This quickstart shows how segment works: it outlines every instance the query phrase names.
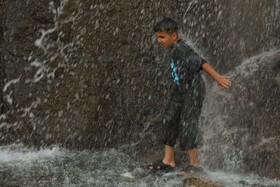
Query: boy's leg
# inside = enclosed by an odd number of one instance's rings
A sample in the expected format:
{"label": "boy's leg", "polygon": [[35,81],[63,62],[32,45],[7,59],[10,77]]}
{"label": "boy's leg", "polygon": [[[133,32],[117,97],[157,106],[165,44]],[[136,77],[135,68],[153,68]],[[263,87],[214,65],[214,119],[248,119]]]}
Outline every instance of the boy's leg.
{"label": "boy's leg", "polygon": [[193,89],[186,95],[185,100],[184,106],[182,110],[181,123],[180,127],[183,128],[179,131],[181,132],[180,141],[180,146],[181,150],[186,151],[189,158],[189,164],[186,164],[186,168],[182,169],[185,171],[196,170],[201,170],[200,162],[199,161],[197,148],[198,146],[200,137],[199,132],[199,120],[205,92],[204,84],[202,79],[195,79],[193,83]]}
{"label": "boy's leg", "polygon": [[174,151],[174,147],[173,146],[165,145],[165,151],[163,160],[159,162],[156,162],[150,165],[148,165],[148,168],[153,171],[160,170],[167,170],[165,169],[169,170],[175,167]]}
{"label": "boy's leg", "polygon": [[179,128],[180,116],[182,104],[182,97],[178,94],[173,93],[171,96],[170,100],[163,117],[163,121],[162,125],[163,131],[163,137],[162,142],[164,145],[164,157],[162,161],[165,164],[175,167],[174,148],[175,143],[176,145],[176,140],[179,133]]}
{"label": "boy's leg", "polygon": [[191,173],[202,174],[204,173],[199,161],[198,156],[197,148],[194,148],[187,150],[187,152],[189,159],[189,164],[185,165],[181,171],[183,172],[180,174],[185,175],[187,173]]}
{"label": "boy's leg", "polygon": [[173,146],[165,145],[165,152],[164,157],[162,161],[163,163],[171,166],[174,167],[176,166],[175,162],[174,153],[174,148]]}
{"label": "boy's leg", "polygon": [[192,148],[194,149],[187,150],[188,158],[189,156],[190,165],[191,165],[198,168],[200,167],[200,161],[199,163],[198,153],[196,148]]}

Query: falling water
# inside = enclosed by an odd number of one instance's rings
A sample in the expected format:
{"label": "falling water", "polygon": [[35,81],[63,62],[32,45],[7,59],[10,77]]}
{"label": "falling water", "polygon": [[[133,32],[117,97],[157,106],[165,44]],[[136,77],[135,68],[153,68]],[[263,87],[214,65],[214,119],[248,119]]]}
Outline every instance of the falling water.
{"label": "falling water", "polygon": [[[268,52],[265,52],[245,60],[232,71],[227,74],[234,81],[234,88],[224,91],[219,90],[218,86],[212,84],[208,85],[208,89],[201,117],[201,128],[203,128],[204,139],[204,143],[203,147],[205,154],[209,154],[213,157],[220,157],[217,159],[209,159],[206,155],[205,162],[214,161],[212,164],[217,166],[222,164],[224,169],[233,170],[241,170],[248,152],[255,146],[259,146],[259,149],[264,149],[260,146],[269,142],[278,137],[278,135],[273,135],[266,140],[262,137],[255,138],[256,130],[254,135],[250,127],[258,128],[256,124],[256,119],[253,115],[254,110],[261,110],[266,108],[257,108],[261,100],[245,93],[249,92],[251,87],[244,85],[249,84],[253,87],[256,87],[254,91],[259,92],[262,90],[262,86],[265,86],[268,81],[274,81],[274,86],[278,87],[277,78],[278,74],[273,75],[269,78],[264,78],[262,82],[256,81],[256,76],[263,77],[265,76],[261,75],[261,70],[264,70],[266,66],[273,69],[277,62],[280,53],[280,49],[274,49]],[[277,89],[268,91],[271,95],[280,93],[279,89]],[[251,112],[248,117],[242,113],[242,109]],[[247,124],[242,124],[240,120],[247,120]],[[219,148],[214,148],[210,145],[219,145]],[[271,147],[271,149],[277,150],[277,144],[275,147]],[[273,110],[277,111],[277,109],[272,106]],[[273,74],[273,72],[269,72],[269,74]],[[264,96],[265,92],[261,95]],[[267,107],[266,110],[270,110]]]}
{"label": "falling water", "polygon": [[[161,18],[160,12],[169,7],[163,3],[157,3],[131,2],[120,5],[116,2],[92,3],[89,7],[89,2],[63,0],[59,3],[53,0],[48,4],[51,20],[44,20],[40,14],[35,18],[44,24],[39,25],[32,39],[32,48],[17,60],[17,54],[4,56],[7,70],[2,92],[5,109],[0,118],[0,139],[3,146],[0,146],[0,186],[137,186],[141,187],[160,186],[183,186],[179,172],[179,168],[173,173],[155,175],[148,173],[145,169],[146,162],[138,158],[152,154],[150,150],[158,152],[158,127],[150,120],[157,118],[164,105],[168,95],[164,66],[158,62],[160,58],[154,55],[158,50],[150,32],[153,23],[146,24],[154,14]],[[265,167],[258,168],[254,163],[247,164],[252,157],[257,161],[261,160],[260,151],[277,155],[277,136],[260,130],[263,121],[268,114],[263,112],[267,109],[274,112],[275,116],[271,115],[271,120],[277,119],[279,107],[258,109],[263,102],[262,96],[256,95],[245,97],[246,89],[257,86],[251,90],[261,91],[265,84],[256,79],[256,75],[262,77],[272,89],[272,95],[277,97],[280,73],[272,71],[278,68],[279,47],[266,52],[260,51],[249,45],[245,35],[239,38],[237,34],[242,28],[234,33],[228,28],[235,28],[239,21],[245,21],[237,16],[231,16],[222,3],[216,5],[216,1],[203,4],[196,1],[176,2],[179,8],[171,6],[169,15],[172,9],[182,13],[182,24],[189,24],[182,31],[194,34],[193,39],[198,39],[198,47],[205,45],[208,36],[216,41],[209,44],[211,51],[203,51],[216,57],[209,57],[217,69],[227,57],[233,63],[220,68],[233,80],[233,88],[221,92],[211,81],[207,81],[207,94],[204,103],[200,122],[203,144],[200,149],[200,157],[210,180],[222,186],[280,186],[280,182],[272,174],[267,178]],[[261,50],[274,47],[280,43],[276,35],[270,42],[262,41],[279,26],[279,2],[275,1],[275,7],[265,10],[264,14],[266,23],[263,36],[255,38],[257,43],[265,43]],[[222,25],[224,29],[222,33],[207,32],[206,22],[212,30],[224,17],[228,16],[229,25]],[[131,33],[121,32],[132,26],[121,18],[124,11],[129,13],[125,17],[132,22],[144,23],[142,28],[137,24]],[[215,5],[214,11],[207,16],[203,12]],[[227,48],[239,50],[232,55]],[[260,138],[256,139],[252,138],[255,133],[260,133]],[[113,36],[114,42],[108,43],[109,36]],[[245,1],[253,7],[259,4]],[[153,8],[161,11],[151,14]],[[267,70],[267,74],[260,72],[261,68]],[[200,19],[195,17],[202,12]],[[252,132],[251,127],[255,127],[256,131]],[[208,22],[214,18],[214,24]],[[24,48],[24,44],[16,44]],[[271,149],[264,148],[267,144]],[[266,2],[260,2],[260,7]],[[242,14],[237,7],[237,13]],[[134,16],[137,21],[131,21]],[[249,59],[239,59],[245,56]],[[231,42],[240,39],[237,43]],[[111,18],[112,12],[116,12]],[[240,115],[243,111],[246,115]]]}
{"label": "falling water", "polygon": [[[39,150],[28,148],[20,144],[12,144],[12,145],[0,147],[0,156],[1,186],[29,186],[31,187],[44,186],[110,186],[127,187],[131,186],[144,187],[154,186],[159,187],[163,186],[182,187],[181,178],[178,171],[171,173],[158,175],[147,173],[143,167],[143,163],[136,160],[123,153],[113,149],[101,151],[92,151],[88,150],[80,151],[69,150],[57,147]],[[233,173],[227,173],[220,171],[215,172],[206,170],[212,181],[223,186],[231,186],[229,187],[258,185],[269,186],[279,186],[279,181],[267,179],[267,178],[251,175],[240,175]]]}

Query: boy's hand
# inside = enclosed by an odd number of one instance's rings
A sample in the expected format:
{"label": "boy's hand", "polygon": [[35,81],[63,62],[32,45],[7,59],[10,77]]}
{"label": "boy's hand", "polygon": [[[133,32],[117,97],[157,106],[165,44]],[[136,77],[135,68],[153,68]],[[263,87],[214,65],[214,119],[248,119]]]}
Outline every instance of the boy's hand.
{"label": "boy's hand", "polygon": [[216,79],[218,85],[220,89],[222,89],[229,88],[231,85],[231,81],[229,77],[225,76],[218,76]]}
{"label": "boy's hand", "polygon": [[231,86],[231,82],[230,78],[226,76],[222,76],[213,69],[210,64],[206,63],[205,62],[202,66],[202,69],[208,73],[217,83],[220,88],[222,89],[229,88]]}

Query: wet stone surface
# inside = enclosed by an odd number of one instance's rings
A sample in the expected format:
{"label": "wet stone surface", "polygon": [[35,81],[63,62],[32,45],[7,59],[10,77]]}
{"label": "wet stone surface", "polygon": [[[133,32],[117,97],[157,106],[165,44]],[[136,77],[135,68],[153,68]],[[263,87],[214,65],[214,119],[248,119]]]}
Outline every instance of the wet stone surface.
{"label": "wet stone surface", "polygon": [[185,177],[180,174],[179,169],[174,172],[168,173],[154,173],[148,172],[145,168],[147,163],[127,155],[114,149],[99,151],[71,151],[56,147],[49,149],[35,149],[27,148],[20,144],[16,145],[0,146],[0,185],[4,187],[26,187],[24,186],[35,187],[47,186],[51,187],[60,186],[86,187],[95,186],[106,187],[110,186],[115,187],[128,187],[132,186],[139,187],[191,187],[195,186],[214,187],[220,186],[231,187],[239,186],[250,187],[266,187],[279,186],[279,182],[263,178],[259,178],[255,176],[248,177],[223,173],[207,171],[208,176],[203,178],[192,175]]}
{"label": "wet stone surface", "polygon": [[[168,68],[162,61],[162,51],[156,43],[152,29],[155,22],[165,16],[173,17],[181,26],[182,35],[220,72],[232,76],[234,84],[230,92],[218,92],[210,80],[208,83],[210,95],[203,106],[220,106],[213,109],[207,107],[203,109],[206,115],[201,117],[204,143],[202,158],[204,164],[212,169],[256,174],[272,178],[280,178],[279,161],[279,94],[279,60],[262,52],[279,49],[280,7],[278,0],[265,1],[261,0],[247,1],[240,0],[234,1],[197,1],[193,0],[179,1],[164,0],[159,2],[136,0],[103,1],[97,0],[70,1],[64,0],[8,1],[0,0],[0,16],[1,20],[0,31],[0,84],[1,88],[0,111],[0,145],[18,142],[39,147],[47,147],[54,144],[70,149],[99,149],[117,147],[123,147],[122,151],[134,155],[145,156],[158,153],[161,148],[160,143],[161,125],[150,122],[162,113],[168,99],[170,82]],[[59,184],[67,179],[59,167],[55,172],[59,173],[56,179],[52,173],[46,175],[46,179],[52,179]],[[247,58],[253,58],[252,63],[245,64]],[[57,164],[50,164],[49,170]],[[31,177],[37,173],[29,173]]]}

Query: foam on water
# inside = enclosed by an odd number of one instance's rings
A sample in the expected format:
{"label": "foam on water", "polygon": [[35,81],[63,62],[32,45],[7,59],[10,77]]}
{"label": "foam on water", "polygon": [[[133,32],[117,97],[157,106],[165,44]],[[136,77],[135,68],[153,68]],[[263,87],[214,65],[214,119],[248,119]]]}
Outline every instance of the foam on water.
{"label": "foam on water", "polygon": [[266,186],[278,186],[280,185],[280,181],[268,179],[269,178],[262,177],[255,175],[244,175],[233,173],[228,173],[221,171],[211,172],[213,171],[207,171],[207,173],[213,181],[216,181],[228,187],[245,186],[261,185]]}
{"label": "foam on water", "polygon": [[23,144],[11,144],[13,145],[4,146],[0,146],[0,164],[11,162],[29,162],[37,160],[45,160],[50,159],[61,156],[65,154],[65,151],[57,147],[50,148],[46,149],[40,149],[38,150],[30,148],[24,147]]}
{"label": "foam on water", "polygon": [[[79,185],[88,186],[141,186],[178,186],[182,182],[172,175],[159,176],[153,176],[149,175],[141,168],[141,164],[130,157],[114,149],[110,150],[98,151],[98,152],[89,150],[81,151],[67,150],[56,147],[36,150],[36,149],[26,147],[21,144],[11,144],[13,145],[1,146],[0,149],[0,172],[2,177],[0,177],[0,185],[11,185],[36,186],[75,186]],[[171,179],[167,182],[164,182],[167,178]]]}
{"label": "foam on water", "polygon": [[[140,162],[136,159],[129,156],[114,149],[109,150],[97,151],[90,150],[82,151],[67,150],[57,147],[36,150],[36,149],[26,147],[21,144],[11,144],[13,145],[0,146],[0,185],[20,185],[33,187],[44,186],[109,186],[128,187],[132,186],[139,187],[181,187],[183,186],[179,172],[179,167],[177,172],[158,175],[147,173],[143,167],[147,163]],[[247,187],[254,185],[280,186],[280,181],[272,180],[266,178],[253,175],[236,174],[232,173],[227,173],[220,171],[214,172],[206,170],[210,180],[223,186],[230,187],[242,186]]]}

